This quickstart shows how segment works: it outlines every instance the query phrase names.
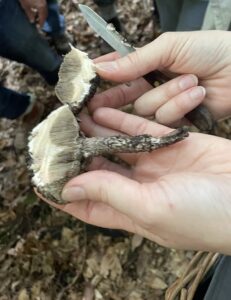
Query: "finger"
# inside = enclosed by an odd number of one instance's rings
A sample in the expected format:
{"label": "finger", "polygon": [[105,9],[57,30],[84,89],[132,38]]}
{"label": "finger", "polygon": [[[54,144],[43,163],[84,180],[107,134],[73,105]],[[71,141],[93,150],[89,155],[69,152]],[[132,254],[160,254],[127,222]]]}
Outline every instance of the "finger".
{"label": "finger", "polygon": [[196,86],[184,92],[173,98],[158,109],[155,115],[158,122],[165,125],[169,125],[176,121],[180,120],[181,119],[189,112],[199,105],[204,99],[206,94],[204,87],[198,86]]}
{"label": "finger", "polygon": [[131,82],[129,86],[125,84],[119,85],[103,92],[94,96],[91,100],[89,104],[89,110],[90,112],[94,112],[98,107],[105,107],[103,106],[114,108],[118,108],[133,102],[135,100],[139,97],[145,92],[151,89],[151,87],[143,78]]}
{"label": "finger", "polygon": [[36,18],[37,12],[32,11],[31,8],[29,8],[26,10],[26,14],[30,22],[30,23],[34,23]]}
{"label": "finger", "polygon": [[94,113],[93,118],[96,123],[100,125],[111,129],[112,130],[116,130],[125,134],[134,136],[135,135],[146,134],[150,134],[154,136],[158,136],[162,135],[171,131],[171,129],[162,125],[156,123],[152,121],[149,121],[141,117],[125,113],[121,111],[109,108],[98,108]]}
{"label": "finger", "polygon": [[126,177],[131,178],[131,170],[120,165],[112,162],[105,158],[101,157],[96,157],[98,158],[94,158],[88,168],[89,171],[100,170],[105,170],[117,173],[121,175]]}
{"label": "finger", "polygon": [[[82,131],[88,136],[92,136],[107,137],[112,136],[123,135],[123,133],[116,130],[113,130],[109,128],[100,125],[95,122],[94,121],[89,115],[85,114],[81,113],[83,114],[80,114],[80,121],[81,119],[80,126]],[[129,164],[134,164],[137,159],[138,155],[139,154],[124,154],[118,153],[116,155]]]}
{"label": "finger", "polygon": [[175,44],[175,41],[179,35],[179,33],[174,33],[174,35],[170,33],[165,33],[157,38],[152,42],[143,47],[138,49],[134,52],[116,60],[108,62],[101,62],[97,64],[96,63],[97,73],[105,79],[109,79],[118,82],[124,82],[134,80],[143,76],[151,71],[166,67],[167,65],[171,65],[175,58],[171,56],[171,51]]}
{"label": "finger", "polygon": [[48,12],[47,7],[39,7],[38,10],[38,23],[41,28],[44,24],[47,18],[48,14]]}
{"label": "finger", "polygon": [[122,133],[116,130],[113,130],[109,128],[107,128],[98,124],[88,115],[84,113],[81,113],[79,117],[80,121],[80,127],[83,132],[88,136],[93,136],[106,137],[118,135],[122,135]]}
{"label": "finger", "polygon": [[103,62],[112,61],[121,57],[118,52],[112,52],[101,56],[94,59],[93,62],[96,63]]}
{"label": "finger", "polygon": [[192,126],[192,123],[190,121],[183,117],[183,118],[174,122],[172,122],[170,127],[173,128],[177,128],[185,126]]}
{"label": "finger", "polygon": [[73,202],[83,200],[89,200],[95,202],[100,202],[106,204],[114,209],[119,212],[129,217],[137,217],[137,211],[142,211],[143,206],[144,202],[147,198],[143,192],[142,185],[137,182],[130,179],[122,176],[118,174],[107,171],[93,171],[91,172],[85,173],[78,176],[69,181],[65,186],[62,193],[62,197],[64,201],[69,202]]}
{"label": "finger", "polygon": [[82,200],[66,204],[61,210],[73,216],[78,219],[83,221],[89,224],[107,228],[116,229],[120,229],[129,231],[133,232],[133,224],[129,217],[115,210],[115,209],[104,203],[87,200]]}
{"label": "finger", "polygon": [[185,75],[177,77],[171,80],[164,84],[159,86],[144,94],[138,99],[135,101],[134,106],[137,113],[143,116],[147,116],[154,115],[158,108],[160,107],[174,97],[180,94],[184,91],[197,85],[198,84],[198,80],[196,76],[192,74],[188,74],[190,75]]}
{"label": "finger", "polygon": [[123,229],[128,231],[132,231],[133,226],[131,220],[126,216],[118,212],[108,205],[100,202],[96,202],[84,200],[76,201],[72,203],[64,204],[57,204],[54,202],[49,200],[44,197],[35,189],[34,190],[37,196],[42,200],[53,207],[61,210],[81,220],[90,224],[102,227],[118,229]]}

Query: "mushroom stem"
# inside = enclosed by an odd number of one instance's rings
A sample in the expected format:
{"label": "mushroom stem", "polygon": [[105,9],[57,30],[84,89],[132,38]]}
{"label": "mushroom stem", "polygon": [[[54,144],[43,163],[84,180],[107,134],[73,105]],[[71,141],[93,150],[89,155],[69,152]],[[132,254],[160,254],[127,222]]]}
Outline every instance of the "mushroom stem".
{"label": "mushroom stem", "polygon": [[84,158],[86,158],[103,155],[103,154],[124,153],[151,152],[150,151],[166,146],[170,145],[182,140],[188,136],[188,131],[184,128],[179,128],[163,136],[159,137],[153,137],[150,135],[141,135],[129,137],[127,136],[120,136],[102,137],[82,138],[82,142],[78,144],[81,148],[81,152]]}

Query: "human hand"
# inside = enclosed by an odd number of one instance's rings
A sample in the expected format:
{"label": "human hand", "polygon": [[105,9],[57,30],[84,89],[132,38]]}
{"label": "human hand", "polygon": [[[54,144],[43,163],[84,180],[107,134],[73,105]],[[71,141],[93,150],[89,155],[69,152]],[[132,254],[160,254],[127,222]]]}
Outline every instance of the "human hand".
{"label": "human hand", "polygon": [[[94,160],[88,172],[78,176],[67,183],[62,194],[63,200],[72,202],[65,205],[52,204],[56,207],[88,223],[103,227],[122,229],[136,233],[165,246],[178,248],[216,251],[231,254],[230,232],[231,228],[231,162],[230,158],[231,146],[231,141],[216,137],[197,133],[190,133],[190,137],[183,141],[165,148],[148,153],[134,154],[123,154],[119,155],[130,167],[122,167],[103,158],[98,158]],[[137,135],[146,133],[155,136],[159,136],[171,131],[171,129],[136,116],[127,114],[123,112],[109,108],[101,108],[96,110],[93,116],[94,122],[88,115],[81,115],[82,128],[87,135],[94,136],[105,136],[119,134]]]}
{"label": "human hand", "polygon": [[38,24],[41,28],[47,18],[48,12],[47,8],[47,4],[46,0],[19,0],[19,1],[29,20],[32,23],[38,22]]}
{"label": "human hand", "polygon": [[[135,109],[139,115],[146,116],[155,115],[157,122],[167,125],[179,120],[186,114],[197,106],[202,102],[206,106],[216,119],[225,117],[231,114],[230,86],[231,78],[231,33],[220,31],[199,31],[192,32],[165,33],[151,43],[139,49],[135,52],[125,57],[118,59],[118,55],[114,53],[102,57],[95,60],[98,74],[103,78],[114,81],[121,82],[133,81],[130,86],[120,85],[95,96],[92,100],[89,107],[92,112],[99,107],[106,106],[116,108],[126,104],[134,102]],[[155,69],[171,74],[173,77],[178,76],[165,84],[153,89],[142,79],[137,79]]]}

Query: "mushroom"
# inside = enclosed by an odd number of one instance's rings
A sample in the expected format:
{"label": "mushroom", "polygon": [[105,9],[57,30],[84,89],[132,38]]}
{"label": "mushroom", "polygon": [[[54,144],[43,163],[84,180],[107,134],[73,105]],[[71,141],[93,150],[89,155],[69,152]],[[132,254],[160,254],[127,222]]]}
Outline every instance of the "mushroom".
{"label": "mushroom", "polygon": [[[32,183],[43,196],[57,203],[64,203],[61,197],[62,190],[66,182],[75,176],[85,171],[92,158],[98,156],[122,152],[127,153],[148,152],[162,147],[167,146],[182,140],[188,136],[188,132],[183,128],[177,129],[168,134],[161,137],[154,137],[145,134],[131,137],[127,136],[95,137],[86,138],[81,132],[78,122],[77,114],[84,106],[86,99],[92,98],[92,85],[94,85],[96,76],[92,62],[85,54],[76,49],[72,49],[71,53],[67,54],[60,71],[60,79],[56,89],[57,94],[63,103],[68,103],[55,110],[43,121],[34,128],[30,134],[28,146],[29,150],[30,162],[29,167],[33,174]],[[82,59],[85,66],[79,65],[79,59]],[[74,72],[76,66],[77,72]],[[87,71],[88,75],[83,72]],[[81,74],[78,74],[79,70]]]}
{"label": "mushroom", "polygon": [[31,158],[30,168],[33,173],[32,183],[37,187],[39,192],[49,199],[59,203],[63,203],[61,194],[64,184],[70,179],[84,171],[93,157],[102,155],[122,152],[125,153],[148,152],[180,141],[186,137],[188,133],[185,129],[181,128],[175,130],[167,135],[160,137],[153,137],[147,134],[132,137],[126,136],[96,137],[87,138],[81,135],[78,122],[68,106],[64,105],[54,111],[42,122],[34,128],[29,138],[29,154]]}
{"label": "mushroom", "polygon": [[63,104],[68,104],[75,115],[77,116],[86,103],[92,98],[96,91],[97,87],[99,83],[99,76],[96,74],[94,65],[91,59],[89,59],[87,54],[71,46],[71,51],[65,56],[60,68],[59,73],[59,80],[55,88],[55,91],[58,98]]}

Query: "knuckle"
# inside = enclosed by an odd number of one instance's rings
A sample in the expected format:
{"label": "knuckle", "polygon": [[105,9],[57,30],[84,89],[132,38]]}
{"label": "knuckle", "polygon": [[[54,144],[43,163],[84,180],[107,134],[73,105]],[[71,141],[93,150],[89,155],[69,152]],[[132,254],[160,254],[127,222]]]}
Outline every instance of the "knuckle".
{"label": "knuckle", "polygon": [[94,214],[95,207],[96,203],[95,202],[90,200],[86,200],[85,219],[86,217],[85,221],[88,223],[91,223],[92,217]]}
{"label": "knuckle", "polygon": [[165,119],[165,115],[162,110],[163,109],[158,109],[156,112],[155,117],[157,122],[161,124],[166,124]]}
{"label": "knuckle", "polygon": [[166,84],[165,95],[167,100],[169,100],[173,97],[181,92],[179,85],[179,80],[180,80],[177,76],[177,78],[171,80]]}
{"label": "knuckle", "polygon": [[165,90],[163,86],[162,95],[162,104],[164,104],[170,101],[173,95],[172,94],[173,87],[173,83],[167,85],[166,86]]}
{"label": "knuckle", "polygon": [[191,105],[190,100],[186,95],[184,98],[180,97],[175,99],[175,102],[174,100],[176,114],[180,117],[182,117],[191,109]]}
{"label": "knuckle", "polygon": [[118,86],[118,94],[119,102],[120,106],[124,106],[126,103],[127,98],[127,94],[125,90],[124,89],[124,85],[120,86]]}
{"label": "knuckle", "polygon": [[109,203],[109,196],[106,188],[104,187],[106,186],[100,185],[98,189],[99,202],[100,201],[101,201],[107,204]]}
{"label": "knuckle", "polygon": [[136,50],[136,51],[126,56],[126,58],[128,62],[128,66],[130,66],[132,67],[132,71],[133,71],[135,75],[134,77],[137,78],[141,77],[143,75],[141,70],[141,66],[140,65],[142,61],[139,54],[139,50]]}
{"label": "knuckle", "polygon": [[[112,90],[108,90],[102,93],[103,94],[96,95],[97,99],[97,107],[103,106],[103,107],[107,106],[105,107],[111,106],[112,102],[112,100],[111,100],[113,96],[112,92],[110,91]],[[91,102],[94,103],[94,101]]]}
{"label": "knuckle", "polygon": [[133,52],[133,53],[126,56],[129,63],[130,64],[132,65],[137,64],[137,51]]}
{"label": "knuckle", "polygon": [[165,32],[161,34],[158,38],[159,41],[162,42],[166,42],[169,38],[169,36],[170,32]]}
{"label": "knuckle", "polygon": [[[101,201],[107,204],[110,202],[110,197],[109,192],[107,186],[110,186],[110,183],[106,184],[105,182],[101,183],[100,183],[97,189],[97,200],[100,201]],[[108,174],[109,175],[107,171],[103,171],[102,169],[101,173],[102,172],[104,178],[108,178]]]}
{"label": "knuckle", "polygon": [[162,67],[166,68],[170,68],[173,63],[174,63],[174,59],[175,55],[174,56],[175,48],[177,43],[178,33],[174,32],[165,32],[158,37],[159,45],[161,47],[162,51],[165,55],[162,56],[161,63]]}
{"label": "knuckle", "polygon": [[165,32],[161,34],[158,38],[158,39],[162,40],[162,42],[168,43],[170,39],[174,38],[172,37],[175,36],[175,32],[173,35],[173,32]]}

